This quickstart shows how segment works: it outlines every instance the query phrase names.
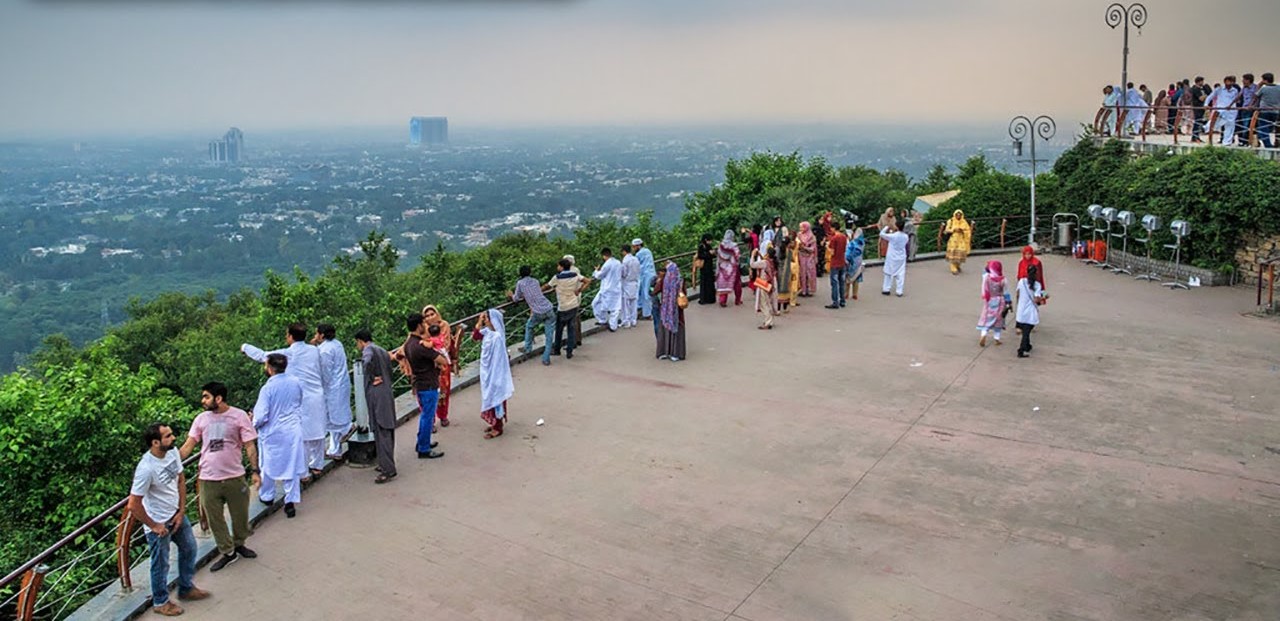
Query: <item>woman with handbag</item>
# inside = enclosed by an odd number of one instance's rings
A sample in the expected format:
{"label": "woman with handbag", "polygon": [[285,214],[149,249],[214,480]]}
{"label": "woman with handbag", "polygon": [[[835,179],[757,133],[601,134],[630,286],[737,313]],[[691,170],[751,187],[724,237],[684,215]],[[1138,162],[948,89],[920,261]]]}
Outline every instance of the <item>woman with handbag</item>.
{"label": "woman with handbag", "polygon": [[757,328],[763,330],[772,330],[777,300],[776,287],[776,266],[774,250],[771,246],[763,253],[758,249],[753,252],[749,265],[758,274],[753,283],[756,295],[755,306],[757,313],[763,313],[765,317],[764,322]]}
{"label": "woman with handbag", "polygon": [[663,277],[655,280],[653,294],[661,299],[660,309],[654,323],[658,326],[656,340],[656,358],[661,359],[669,359],[673,361],[680,361],[686,357],[686,331],[684,310],[689,305],[684,281],[676,264],[668,261]]}

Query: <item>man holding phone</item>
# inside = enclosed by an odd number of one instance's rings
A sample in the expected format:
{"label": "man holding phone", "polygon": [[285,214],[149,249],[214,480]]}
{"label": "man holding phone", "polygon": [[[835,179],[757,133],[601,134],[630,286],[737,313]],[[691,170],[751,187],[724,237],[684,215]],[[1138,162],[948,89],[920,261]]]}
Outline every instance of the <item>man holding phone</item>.
{"label": "man holding phone", "polygon": [[178,550],[178,597],[186,602],[208,598],[210,593],[195,587],[194,582],[197,546],[192,527],[183,510],[186,499],[185,479],[181,460],[175,448],[175,437],[170,426],[157,422],[148,427],[143,437],[147,450],[136,468],[128,501],[128,507],[133,516],[147,526],[146,538],[150,548],[152,604],[156,613],[165,616],[176,616],[183,613],[183,608],[169,600],[168,585],[170,542],[176,543]]}

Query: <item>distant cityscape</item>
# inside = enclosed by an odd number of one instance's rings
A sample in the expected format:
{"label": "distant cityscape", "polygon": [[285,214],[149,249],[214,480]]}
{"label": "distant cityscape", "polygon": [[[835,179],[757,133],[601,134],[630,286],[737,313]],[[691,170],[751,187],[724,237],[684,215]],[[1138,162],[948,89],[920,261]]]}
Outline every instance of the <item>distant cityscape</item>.
{"label": "distant cityscape", "polygon": [[[78,343],[99,335],[109,322],[121,321],[130,296],[146,298],[171,290],[232,292],[261,285],[264,271],[320,270],[341,253],[356,253],[358,242],[375,229],[389,236],[407,262],[442,246],[455,249],[481,246],[508,232],[567,235],[575,228],[599,218],[629,219],[650,210],[660,222],[676,222],[690,196],[722,182],[726,161],[766,150],[824,157],[830,164],[893,168],[919,179],[938,162],[951,167],[980,152],[996,165],[1021,172],[999,132],[986,141],[962,138],[866,138],[784,132],[771,134],[717,130],[656,130],[648,132],[609,130],[468,131],[449,138],[445,118],[436,123],[418,123],[420,149],[390,127],[375,139],[356,134],[286,136],[253,134],[253,157],[246,157],[244,133],[233,127],[203,155],[199,141],[93,142],[0,145],[0,170],[7,182],[0,189],[0,370],[9,369],[45,335],[62,331]],[[78,319],[83,309],[94,309],[92,321]]]}

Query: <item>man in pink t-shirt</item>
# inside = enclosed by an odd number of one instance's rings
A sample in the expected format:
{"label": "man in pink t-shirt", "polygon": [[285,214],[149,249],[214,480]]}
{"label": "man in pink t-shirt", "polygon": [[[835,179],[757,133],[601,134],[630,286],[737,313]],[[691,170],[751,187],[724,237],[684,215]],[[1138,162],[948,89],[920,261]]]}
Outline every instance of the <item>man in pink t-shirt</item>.
{"label": "man in pink t-shirt", "polygon": [[[257,554],[244,545],[250,531],[248,519],[249,489],[246,480],[243,454],[247,456],[254,485],[260,484],[256,443],[257,433],[249,417],[245,412],[226,403],[227,389],[222,383],[212,382],[202,388],[202,404],[205,410],[197,416],[180,451],[181,458],[185,460],[193,451],[197,443],[201,444],[198,475],[199,483],[199,503],[212,531],[221,556],[211,565],[210,570],[216,572],[241,558],[256,558]],[[232,528],[230,534],[224,515],[224,506],[231,516]]]}

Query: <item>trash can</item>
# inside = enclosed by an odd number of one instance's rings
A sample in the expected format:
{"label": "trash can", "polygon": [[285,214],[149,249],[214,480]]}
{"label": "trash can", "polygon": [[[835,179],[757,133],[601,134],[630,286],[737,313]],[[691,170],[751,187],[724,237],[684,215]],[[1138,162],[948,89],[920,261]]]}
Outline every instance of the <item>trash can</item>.
{"label": "trash can", "polygon": [[1074,240],[1074,223],[1067,221],[1057,223],[1054,247],[1071,247]]}

